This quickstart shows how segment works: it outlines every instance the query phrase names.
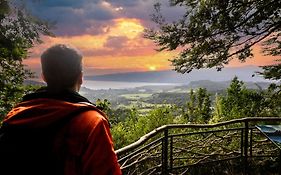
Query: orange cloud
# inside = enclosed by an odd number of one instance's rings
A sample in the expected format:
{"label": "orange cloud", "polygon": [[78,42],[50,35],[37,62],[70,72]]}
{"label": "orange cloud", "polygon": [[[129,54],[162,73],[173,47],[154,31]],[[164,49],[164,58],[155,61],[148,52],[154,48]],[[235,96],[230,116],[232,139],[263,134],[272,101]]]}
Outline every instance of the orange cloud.
{"label": "orange cloud", "polygon": [[144,29],[145,28],[141,25],[140,20],[136,19],[132,19],[120,18],[119,19],[115,19],[114,21],[116,25],[111,29],[111,32],[109,32],[109,35],[116,36],[125,36],[129,38],[129,39],[133,39],[139,37],[142,33]]}
{"label": "orange cloud", "polygon": [[61,37],[43,37],[43,39],[44,43],[36,46],[30,51],[35,55],[40,55],[40,53],[51,45],[59,43],[65,43],[70,44],[80,49],[86,50],[99,49],[107,49],[105,45],[110,37],[120,37],[122,36],[128,38],[128,42],[126,46],[130,48],[135,47],[144,47],[152,42],[146,40],[142,38],[142,33],[144,29],[139,20],[135,19],[127,19],[121,18],[119,19],[114,20],[114,24],[113,26],[109,26],[104,30],[108,30],[109,31],[104,34],[96,35],[87,35],[89,34],[77,36]]}
{"label": "orange cloud", "polygon": [[238,59],[235,59],[230,62],[228,66],[230,67],[232,66],[236,67],[240,66],[251,65],[257,66],[270,65],[275,63],[275,60],[279,57],[273,56],[265,55],[262,53],[262,49],[261,45],[258,45],[258,44],[254,46],[253,45],[252,52],[254,56],[253,58],[249,58],[244,62],[241,63]]}
{"label": "orange cloud", "polygon": [[[66,43],[75,46],[83,53],[85,66],[98,69],[125,70],[143,71],[172,69],[171,64],[168,60],[177,54],[174,52],[156,52],[154,49],[156,48],[152,41],[142,38],[144,27],[139,19],[118,18],[120,19],[114,19],[112,25],[104,27],[105,32],[97,35],[92,35],[86,34],[78,36],[58,37],[53,38],[51,37],[42,37],[44,43],[36,46],[31,50],[30,59],[25,60],[24,63],[28,65],[32,68],[39,68],[40,66],[39,58],[42,52],[51,45],[61,43]],[[248,59],[245,63],[241,63],[237,60],[232,60],[228,66],[261,65],[266,65],[274,63],[275,57],[261,55],[261,47],[257,45],[253,48],[254,58]]]}
{"label": "orange cloud", "polygon": [[144,28],[139,19],[129,19],[121,18],[114,20],[114,25],[108,26],[105,33],[98,35],[87,35],[63,37],[43,37],[44,43],[36,46],[31,51],[30,59],[26,60],[25,63],[32,67],[39,66],[39,57],[44,50],[54,44],[65,43],[75,46],[81,51],[84,57],[85,66],[92,67],[112,69],[125,69],[146,70],[152,65],[160,69],[165,69],[169,68],[169,64],[168,60],[171,54],[163,52],[159,53],[154,50],[155,47],[151,40],[144,39],[142,36]]}

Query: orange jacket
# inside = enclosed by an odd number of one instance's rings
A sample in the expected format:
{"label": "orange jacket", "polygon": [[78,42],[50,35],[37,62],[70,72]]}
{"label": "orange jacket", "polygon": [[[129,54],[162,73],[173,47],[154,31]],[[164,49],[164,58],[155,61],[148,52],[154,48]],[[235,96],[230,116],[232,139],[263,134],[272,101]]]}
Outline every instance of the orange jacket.
{"label": "orange jacket", "polygon": [[[58,121],[67,117],[71,117],[71,119],[66,123],[64,127],[59,130],[54,139],[53,147],[61,157],[60,160],[63,161],[65,175],[120,175],[121,172],[113,146],[112,138],[110,133],[109,126],[106,116],[94,106],[86,104],[72,103],[59,100],[44,98],[35,99],[26,101],[20,103],[8,113],[3,123],[8,126],[19,126],[22,128],[27,128],[36,129],[52,127],[52,125]],[[65,152],[68,154],[61,154],[61,149]],[[60,147],[64,145],[63,149]]]}

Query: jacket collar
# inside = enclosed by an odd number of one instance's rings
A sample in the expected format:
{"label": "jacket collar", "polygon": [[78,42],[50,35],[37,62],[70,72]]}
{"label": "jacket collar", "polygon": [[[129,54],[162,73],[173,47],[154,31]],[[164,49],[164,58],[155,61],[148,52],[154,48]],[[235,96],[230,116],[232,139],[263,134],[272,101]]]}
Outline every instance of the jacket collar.
{"label": "jacket collar", "polygon": [[22,102],[41,98],[46,98],[51,99],[60,100],[72,103],[77,103],[82,102],[91,103],[88,99],[82,96],[78,93],[74,91],[68,90],[63,90],[59,92],[53,93],[55,92],[50,91],[46,86],[35,91],[34,93],[28,94],[24,96]]}

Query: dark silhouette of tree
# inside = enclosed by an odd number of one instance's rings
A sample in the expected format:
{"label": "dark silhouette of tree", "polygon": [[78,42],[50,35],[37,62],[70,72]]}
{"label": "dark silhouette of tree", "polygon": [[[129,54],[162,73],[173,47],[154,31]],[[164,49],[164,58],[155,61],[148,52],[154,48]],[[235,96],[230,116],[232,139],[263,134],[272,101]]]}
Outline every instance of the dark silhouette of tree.
{"label": "dark silhouette of tree", "polygon": [[47,22],[41,20],[31,15],[27,12],[22,4],[20,5],[13,4],[12,1],[5,0],[1,0],[0,5],[0,116],[4,116],[5,113],[21,98],[25,88],[22,86],[24,79],[32,77],[32,73],[23,65],[23,59],[26,59],[28,56],[28,49],[34,46],[35,43],[41,43],[40,35],[52,35],[49,30],[50,28]]}
{"label": "dark silhouette of tree", "polygon": [[259,72],[259,74],[263,75],[265,79],[275,80],[275,83],[272,83],[269,87],[266,94],[265,94],[267,106],[272,109],[268,115],[277,116],[281,116],[281,63],[278,63],[280,64],[265,66],[263,66],[263,72]]}
{"label": "dark silhouette of tree", "polygon": [[195,69],[216,67],[219,70],[231,60],[237,58],[242,62],[248,58],[253,56],[252,49],[254,45],[262,44],[264,49],[265,54],[273,55],[275,56],[280,55],[281,42],[280,38],[281,34],[281,0],[190,0],[170,0],[171,6],[179,6],[185,9],[184,15],[175,21],[171,22],[167,22],[161,11],[161,3],[154,4],[156,12],[152,15],[152,20],[160,27],[157,29],[147,29],[144,36],[154,41],[161,48],[158,50],[180,50],[180,54],[171,60],[176,71],[183,73],[187,73]]}

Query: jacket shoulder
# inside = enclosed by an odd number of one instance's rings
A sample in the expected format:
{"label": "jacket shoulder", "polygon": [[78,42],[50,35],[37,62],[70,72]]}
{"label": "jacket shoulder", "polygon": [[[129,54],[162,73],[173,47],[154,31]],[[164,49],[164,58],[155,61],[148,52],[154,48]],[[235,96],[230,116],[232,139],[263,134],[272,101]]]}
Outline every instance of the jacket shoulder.
{"label": "jacket shoulder", "polygon": [[67,149],[71,155],[74,155],[79,156],[82,154],[84,146],[92,132],[94,132],[97,127],[102,124],[108,126],[108,122],[105,116],[99,111],[94,108],[83,111],[75,115],[62,129],[60,133],[58,133],[57,142],[62,142],[60,141],[65,140],[67,145]]}

